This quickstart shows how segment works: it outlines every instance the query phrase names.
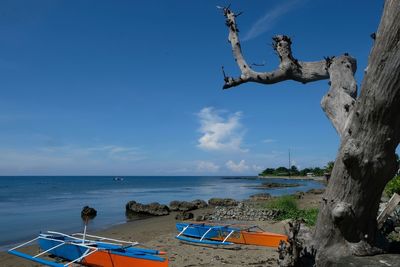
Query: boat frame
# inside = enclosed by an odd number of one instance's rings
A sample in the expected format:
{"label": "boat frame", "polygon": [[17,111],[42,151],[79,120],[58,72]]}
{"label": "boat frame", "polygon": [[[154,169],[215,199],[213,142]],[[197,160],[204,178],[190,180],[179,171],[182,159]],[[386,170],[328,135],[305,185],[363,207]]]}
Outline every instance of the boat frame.
{"label": "boat frame", "polygon": [[234,243],[226,241],[228,240],[228,238],[237,230],[231,230],[222,241],[218,240],[212,240],[211,238],[207,237],[208,234],[214,230],[218,232],[222,235],[223,233],[222,228],[228,228],[225,226],[213,226],[208,229],[200,238],[189,237],[189,236],[184,235],[185,231],[191,227],[195,227],[195,224],[188,224],[188,225],[184,227],[182,231],[176,236],[177,239],[182,241],[201,244],[214,245],[218,246],[219,245],[233,245]]}
{"label": "boat frame", "polygon": [[[176,237],[177,239],[185,242],[201,244],[214,245],[218,246],[221,245],[231,245],[235,244],[254,245],[272,247],[278,247],[280,240],[287,241],[287,236],[264,231],[263,229],[256,225],[226,224],[218,224],[210,222],[205,223],[193,222],[183,222],[176,224],[178,230],[179,230],[178,225],[182,226],[186,224]],[[233,236],[236,232],[238,236]]]}
{"label": "boat frame", "polygon": [[[74,263],[78,263],[90,255],[98,251],[108,251],[104,248],[98,248],[93,246],[96,242],[100,242],[106,244],[121,246],[124,248],[135,246],[139,244],[138,242],[130,242],[122,240],[108,238],[100,236],[90,235],[83,233],[76,233],[69,235],[63,233],[52,231],[47,231],[46,233],[42,233],[37,237],[31,240],[10,249],[8,251],[10,254],[45,265],[53,267],[65,267],[69,266]],[[50,251],[65,245],[71,245],[75,246],[80,247],[86,250],[82,255],[64,264],[58,263],[44,259],[39,257],[47,254],[51,254]],[[30,244],[40,239],[58,242],[58,244],[33,256],[16,250]],[[68,241],[47,237],[50,235],[56,235],[65,237],[69,239]],[[81,236],[85,238],[88,237],[91,239],[83,239],[76,236]]]}

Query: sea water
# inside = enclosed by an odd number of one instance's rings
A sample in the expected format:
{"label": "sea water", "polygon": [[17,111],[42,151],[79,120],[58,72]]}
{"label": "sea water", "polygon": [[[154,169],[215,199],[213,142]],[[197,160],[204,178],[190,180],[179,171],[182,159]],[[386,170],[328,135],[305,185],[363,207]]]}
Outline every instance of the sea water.
{"label": "sea water", "polygon": [[125,177],[119,180],[109,176],[55,176],[11,177],[2,176],[0,180],[0,250],[4,250],[11,245],[24,240],[35,237],[39,232],[50,230],[70,233],[71,232],[82,231],[83,225],[80,215],[82,208],[87,205],[93,207],[98,211],[97,216],[90,224],[91,231],[105,228],[109,226],[126,222],[125,206],[128,201],[133,200],[142,203],[158,202],[166,205],[173,200],[189,200],[200,199],[207,200],[213,197],[244,199],[255,193],[265,192],[275,195],[291,194],[297,191],[306,191],[313,188],[323,188],[322,184],[316,181],[308,180],[268,179],[268,182],[301,184],[300,186],[265,190],[256,189],[255,186],[259,185],[267,180],[254,177],[233,177],[185,176],[170,177],[162,176],[143,176]]}

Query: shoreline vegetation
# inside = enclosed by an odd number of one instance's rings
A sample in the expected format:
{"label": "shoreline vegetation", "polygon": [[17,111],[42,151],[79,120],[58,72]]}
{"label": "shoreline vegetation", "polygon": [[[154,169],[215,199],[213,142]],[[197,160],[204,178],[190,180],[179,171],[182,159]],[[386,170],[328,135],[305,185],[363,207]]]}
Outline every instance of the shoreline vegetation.
{"label": "shoreline vegetation", "polygon": [[310,176],[290,175],[292,176],[286,175],[259,175],[257,176],[230,176],[224,177],[221,179],[232,180],[249,180],[268,179],[278,179],[297,180],[309,180],[322,181],[326,181],[326,176],[323,175],[319,176]]}
{"label": "shoreline vegetation", "polygon": [[276,168],[266,168],[258,175],[263,177],[268,176],[284,177],[288,177],[291,178],[292,176],[297,177],[311,177],[309,178],[316,177],[314,176],[320,177],[324,176],[329,178],[329,177],[334,165],[334,161],[329,161],[327,165],[322,168],[318,167],[313,167],[315,168],[310,167],[302,169],[298,169],[298,167],[294,165],[289,168],[284,167],[282,166],[275,169]]}
{"label": "shoreline vegetation", "polygon": [[[140,220],[129,221],[123,224],[113,226],[109,228],[95,233],[106,237],[140,242],[144,246],[166,251],[170,262],[169,266],[175,267],[188,266],[229,266],[233,267],[244,266],[277,266],[278,252],[273,248],[250,246],[236,246],[232,249],[197,246],[183,243],[174,238],[176,234],[175,223],[181,220],[186,219],[201,221],[205,220],[222,221],[239,221],[246,224],[257,225],[267,231],[285,234],[288,228],[287,224],[290,219],[302,217],[308,225],[312,226],[315,221],[319,204],[323,190],[310,190],[306,192],[299,192],[293,195],[273,197],[266,193],[252,195],[249,199],[242,201],[237,201],[233,199],[223,199],[213,198],[208,201],[196,200],[191,202],[183,201],[172,201],[168,207],[170,211],[167,215],[159,216],[146,216]],[[0,261],[4,266],[13,267],[33,267],[39,265],[20,259],[5,252],[0,252]],[[24,251],[33,254],[37,253],[38,249],[35,245],[25,248]],[[185,214],[191,215],[185,218]]]}

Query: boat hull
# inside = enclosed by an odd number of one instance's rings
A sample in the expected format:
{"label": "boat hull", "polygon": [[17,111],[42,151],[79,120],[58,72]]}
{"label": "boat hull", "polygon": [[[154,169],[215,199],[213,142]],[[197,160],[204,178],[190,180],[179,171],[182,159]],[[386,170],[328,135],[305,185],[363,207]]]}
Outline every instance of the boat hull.
{"label": "boat hull", "polygon": [[[208,232],[205,238],[213,240],[223,241],[228,234],[233,230],[236,231],[225,241],[237,244],[255,245],[259,246],[274,247],[278,247],[281,240],[287,242],[287,237],[288,236],[269,232],[259,231],[252,231],[244,230],[234,227],[227,226],[223,227],[219,227]],[[211,227],[215,227],[215,225],[207,224],[190,224],[191,225],[184,231],[183,235],[196,238],[201,238]],[[177,230],[180,232],[187,226],[189,225],[188,223],[177,223],[176,226]]]}
{"label": "boat hull", "polygon": [[[268,232],[254,232],[242,231],[241,230],[240,235],[235,236],[235,235],[227,239],[227,241],[238,244],[242,244],[251,245],[271,247],[277,248],[282,240],[286,242],[287,242],[287,236]],[[222,240],[224,239],[220,237],[216,237],[215,240]]]}
{"label": "boat hull", "polygon": [[126,267],[130,266],[135,267],[168,267],[168,260],[161,261],[157,261],[141,258],[134,257],[130,257],[123,255],[119,255],[116,253],[112,253],[105,251],[98,251],[86,257],[82,262],[83,265],[94,267],[114,267],[118,266],[122,267]]}
{"label": "boat hull", "polygon": [[[80,263],[87,266],[96,267],[168,267],[168,259],[158,256],[158,251],[154,250],[135,248],[132,247],[128,248],[122,248],[116,245],[112,245],[99,242],[96,242],[96,246],[99,250],[85,257]],[[82,256],[87,252],[91,252],[87,248],[77,245],[72,244],[68,243],[58,247],[49,252],[53,255],[71,261]],[[60,240],[39,238],[39,245],[42,250],[47,250],[65,241],[66,240]]]}

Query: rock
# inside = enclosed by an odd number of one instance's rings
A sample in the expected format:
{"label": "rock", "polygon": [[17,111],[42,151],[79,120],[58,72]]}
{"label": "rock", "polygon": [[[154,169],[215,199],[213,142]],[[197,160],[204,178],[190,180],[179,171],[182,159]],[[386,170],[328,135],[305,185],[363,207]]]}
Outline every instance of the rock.
{"label": "rock", "polygon": [[169,207],[171,211],[188,211],[197,209],[197,205],[196,204],[192,202],[182,201],[172,201],[171,203],[170,201]]}
{"label": "rock", "polygon": [[195,221],[204,221],[205,220],[205,216],[203,215],[198,215],[200,216],[196,216]]}
{"label": "rock", "polygon": [[311,189],[306,192],[309,194],[323,194],[325,191],[325,189]]}
{"label": "rock", "polygon": [[297,187],[301,185],[300,184],[292,183],[282,183],[268,182],[264,182],[260,185],[255,186],[252,188],[262,189],[279,188],[293,187]]}
{"label": "rock", "polygon": [[196,205],[198,209],[204,208],[208,207],[208,205],[206,201],[199,199],[198,199],[191,201],[191,202]]}
{"label": "rock", "polygon": [[200,215],[196,216],[195,221],[206,221],[211,219],[212,214],[203,214],[205,215]]}
{"label": "rock", "polygon": [[391,199],[389,197],[384,194],[382,194],[380,202],[385,202],[385,203],[389,201]]}
{"label": "rock", "polygon": [[150,215],[160,216],[169,214],[169,210],[168,206],[160,204],[156,202],[148,204],[144,204],[138,203],[134,201],[131,201],[126,204],[126,210],[127,212],[131,212],[139,214]]}
{"label": "rock", "polygon": [[238,205],[238,201],[235,200],[230,198],[212,198],[208,200],[208,204],[211,206],[224,206],[222,207],[234,206]]}
{"label": "rock", "polygon": [[296,198],[299,199],[303,199],[305,194],[304,192],[299,192],[301,191],[297,192],[294,194],[292,195]]}
{"label": "rock", "polygon": [[81,215],[82,219],[86,220],[88,219],[92,219],[96,217],[97,215],[97,211],[93,208],[88,206],[84,206],[81,212]]}
{"label": "rock", "polygon": [[271,195],[267,193],[260,193],[252,195],[250,197],[251,200],[256,201],[263,200],[267,200],[271,198]]}
{"label": "rock", "polygon": [[386,235],[387,235],[393,231],[395,231],[395,222],[390,218],[388,218],[383,224],[381,228],[381,231]]}
{"label": "rock", "polygon": [[177,220],[182,220],[180,221],[192,219],[194,218],[194,214],[190,212],[181,212],[179,213],[175,216],[176,221]]}

